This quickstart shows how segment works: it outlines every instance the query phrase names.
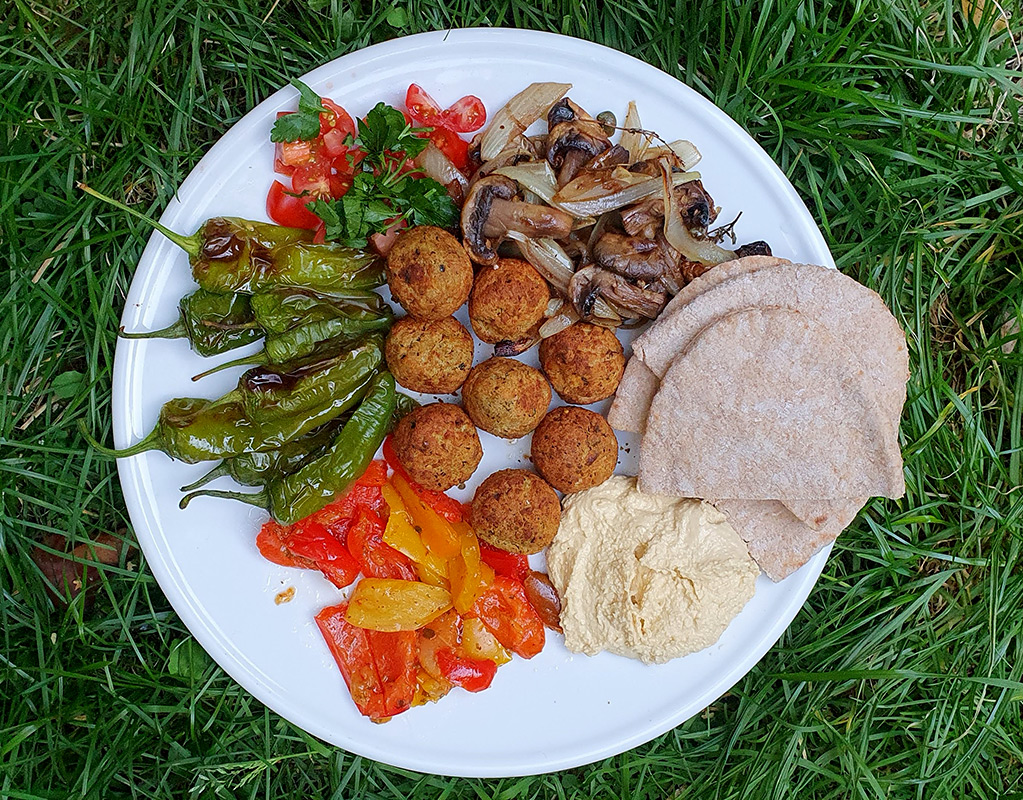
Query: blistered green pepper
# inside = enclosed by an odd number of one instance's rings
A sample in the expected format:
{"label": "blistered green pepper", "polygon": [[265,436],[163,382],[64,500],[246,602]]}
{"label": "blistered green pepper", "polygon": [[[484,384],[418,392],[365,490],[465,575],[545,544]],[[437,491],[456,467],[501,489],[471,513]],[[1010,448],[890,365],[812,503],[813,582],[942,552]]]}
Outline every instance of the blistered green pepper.
{"label": "blistered green pepper", "polygon": [[315,458],[328,446],[348,417],[344,415],[309,433],[284,444],[279,448],[267,451],[244,453],[235,457],[225,459],[196,481],[180,489],[185,492],[193,491],[220,477],[228,476],[240,484],[248,486],[262,486],[274,479],[294,472],[306,463]]}
{"label": "blistered green pepper", "polygon": [[166,328],[149,332],[126,332],[122,329],[118,335],[127,339],[176,338],[187,338],[193,350],[204,357],[217,355],[253,342],[263,337],[263,328],[255,319],[248,294],[216,294],[201,288],[181,299],[179,306],[179,320]]}
{"label": "blistered green pepper", "polygon": [[283,524],[291,524],[319,510],[349,488],[365,471],[389,429],[396,407],[395,383],[392,375],[385,371],[374,378],[363,400],[324,455],[305,465],[294,474],[273,480],[261,492],[249,493],[203,490],[184,496],[179,505],[184,508],[197,496],[221,497],[238,500],[267,509],[276,520]]}
{"label": "blistered green pepper", "polygon": [[217,400],[186,398],[171,400],[162,407],[155,429],[136,445],[120,450],[106,448],[94,440],[81,423],[82,434],[101,452],[114,457],[125,457],[152,450],[161,450],[171,457],[189,463],[233,457],[247,452],[272,450],[338,417],[361,400],[371,379],[383,362],[383,346],[379,337],[370,337],[352,349],[334,353],[319,353],[312,358],[274,369],[263,367],[250,370],[242,376],[236,389]]}
{"label": "blistered green pepper", "polygon": [[230,217],[217,217],[207,220],[192,237],[177,233],[126,205],[104,195],[83,184],[78,185],[83,191],[127,212],[148,223],[184,250],[189,255],[193,277],[202,288],[219,293],[255,293],[281,286],[298,286],[326,292],[338,290],[372,288],[383,284],[385,280],[382,260],[374,254],[331,243],[314,244],[312,231]]}
{"label": "blistered green pepper", "polygon": [[323,295],[300,289],[289,288],[252,296],[251,302],[255,318],[266,332],[264,348],[256,353],[221,364],[194,377],[193,381],[228,368],[252,364],[279,364],[309,355],[327,341],[352,339],[374,331],[384,332],[389,329],[393,321],[393,312],[380,296],[372,292],[354,292],[339,294]]}

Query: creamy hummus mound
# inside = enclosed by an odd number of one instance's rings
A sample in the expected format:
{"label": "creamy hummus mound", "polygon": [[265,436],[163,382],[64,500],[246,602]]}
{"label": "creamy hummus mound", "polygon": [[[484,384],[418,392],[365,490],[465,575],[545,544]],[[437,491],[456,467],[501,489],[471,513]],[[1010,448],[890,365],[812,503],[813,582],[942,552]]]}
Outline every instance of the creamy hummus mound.
{"label": "creamy hummus mound", "polygon": [[728,625],[752,597],[759,569],[724,515],[704,501],[641,493],[634,478],[615,476],[597,487],[566,497],[559,530],[547,554],[549,574],[562,600],[561,620],[568,649],[592,656],[602,650],[658,664],[704,649],[717,641]]}

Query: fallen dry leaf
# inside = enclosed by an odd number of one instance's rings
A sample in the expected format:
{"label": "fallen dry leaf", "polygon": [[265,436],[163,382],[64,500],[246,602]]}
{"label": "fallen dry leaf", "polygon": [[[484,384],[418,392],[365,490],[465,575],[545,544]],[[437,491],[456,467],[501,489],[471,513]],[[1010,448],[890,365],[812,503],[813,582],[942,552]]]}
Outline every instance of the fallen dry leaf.
{"label": "fallen dry leaf", "polygon": [[[962,0],[962,7],[964,15],[972,21],[975,25],[980,26],[984,20],[986,14],[993,14],[995,18],[991,27],[991,32],[996,33],[1006,29],[1008,22],[1007,15],[1000,3],[995,0]],[[989,12],[989,5],[994,10]]]}
{"label": "fallen dry leaf", "polygon": [[100,534],[93,542],[80,544],[69,551],[70,542],[64,535],[50,534],[43,538],[41,545],[33,548],[31,557],[45,577],[51,597],[61,606],[67,606],[82,590],[86,592],[85,603],[90,604],[99,578],[99,571],[95,565],[80,563],[93,561],[106,565],[118,565],[122,549],[135,549],[122,539],[111,534]]}

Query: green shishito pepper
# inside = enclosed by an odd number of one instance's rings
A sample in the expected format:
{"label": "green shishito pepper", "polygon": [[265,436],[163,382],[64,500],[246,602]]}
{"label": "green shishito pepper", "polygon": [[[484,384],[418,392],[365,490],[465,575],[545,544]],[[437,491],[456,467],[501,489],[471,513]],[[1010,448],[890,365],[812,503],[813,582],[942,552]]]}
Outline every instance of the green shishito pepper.
{"label": "green shishito pepper", "polygon": [[[298,439],[285,443],[280,449],[263,452],[246,453],[236,457],[225,459],[213,469],[191,484],[181,487],[182,492],[192,492],[220,477],[229,476],[240,484],[248,486],[264,486],[274,480],[291,474],[304,465],[322,454],[347,419],[345,415]],[[401,418],[420,405],[408,395],[397,392],[395,408],[388,429],[389,433]]]}
{"label": "green shishito pepper", "polygon": [[382,285],[385,281],[382,260],[374,254],[331,243],[312,243],[313,231],[230,217],[215,217],[207,220],[192,237],[177,233],[126,205],[110,198],[79,182],[80,189],[146,222],[184,250],[189,255],[193,277],[202,288],[215,293],[255,293],[281,286],[297,286],[325,292],[349,289],[366,289]]}
{"label": "green shishito pepper", "polygon": [[244,365],[265,363],[280,364],[309,355],[326,341],[351,339],[374,331],[387,332],[393,321],[393,311],[375,292],[354,290],[343,293],[321,294],[298,288],[284,288],[251,296],[251,305],[254,317],[266,334],[264,348],[256,353],[224,363],[193,377],[197,380],[222,370]]}
{"label": "green shishito pepper", "polygon": [[171,400],[162,407],[155,429],[137,444],[121,450],[109,449],[96,442],[80,422],[80,429],[89,442],[101,452],[114,457],[125,457],[152,450],[161,450],[172,458],[192,463],[238,456],[248,452],[273,450],[340,416],[359,402],[383,360],[383,344],[380,336],[372,336],[348,351],[318,353],[308,359],[276,368],[260,367],[248,371],[242,376],[236,389],[217,400],[186,398]]}
{"label": "green shishito pepper", "polygon": [[279,477],[290,474],[318,456],[331,442],[347,418],[346,414],[303,436],[285,443],[279,448],[274,450],[244,453],[224,460],[196,481],[180,488],[184,492],[193,491],[220,477],[229,476],[238,483],[247,486],[262,486]]}
{"label": "green shishito pepper", "polygon": [[254,316],[249,296],[241,294],[216,294],[201,288],[180,300],[178,321],[166,328],[149,332],[126,332],[122,329],[118,335],[125,339],[176,338],[187,338],[193,350],[204,357],[217,355],[253,342],[263,337],[264,331]]}
{"label": "green shishito pepper", "polygon": [[349,488],[365,471],[388,431],[396,408],[395,382],[392,375],[385,371],[374,378],[362,402],[323,455],[305,465],[293,474],[270,481],[261,492],[249,493],[203,490],[184,496],[179,505],[184,509],[197,496],[221,497],[238,500],[267,509],[276,520],[283,524],[291,524],[319,510]]}

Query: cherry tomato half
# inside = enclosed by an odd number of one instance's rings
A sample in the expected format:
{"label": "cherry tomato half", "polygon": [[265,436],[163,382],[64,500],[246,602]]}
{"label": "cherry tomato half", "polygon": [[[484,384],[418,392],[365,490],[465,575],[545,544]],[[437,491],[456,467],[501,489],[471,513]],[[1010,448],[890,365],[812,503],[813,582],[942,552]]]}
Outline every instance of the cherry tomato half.
{"label": "cherry tomato half", "polygon": [[448,129],[460,133],[468,133],[480,130],[486,121],[487,116],[484,104],[477,96],[467,95],[454,103],[441,113],[441,124]]}
{"label": "cherry tomato half", "polygon": [[306,208],[306,199],[296,196],[280,182],[275,180],[272,184],[268,193],[266,204],[267,215],[277,224],[285,226],[314,230],[321,224],[321,220]]}

